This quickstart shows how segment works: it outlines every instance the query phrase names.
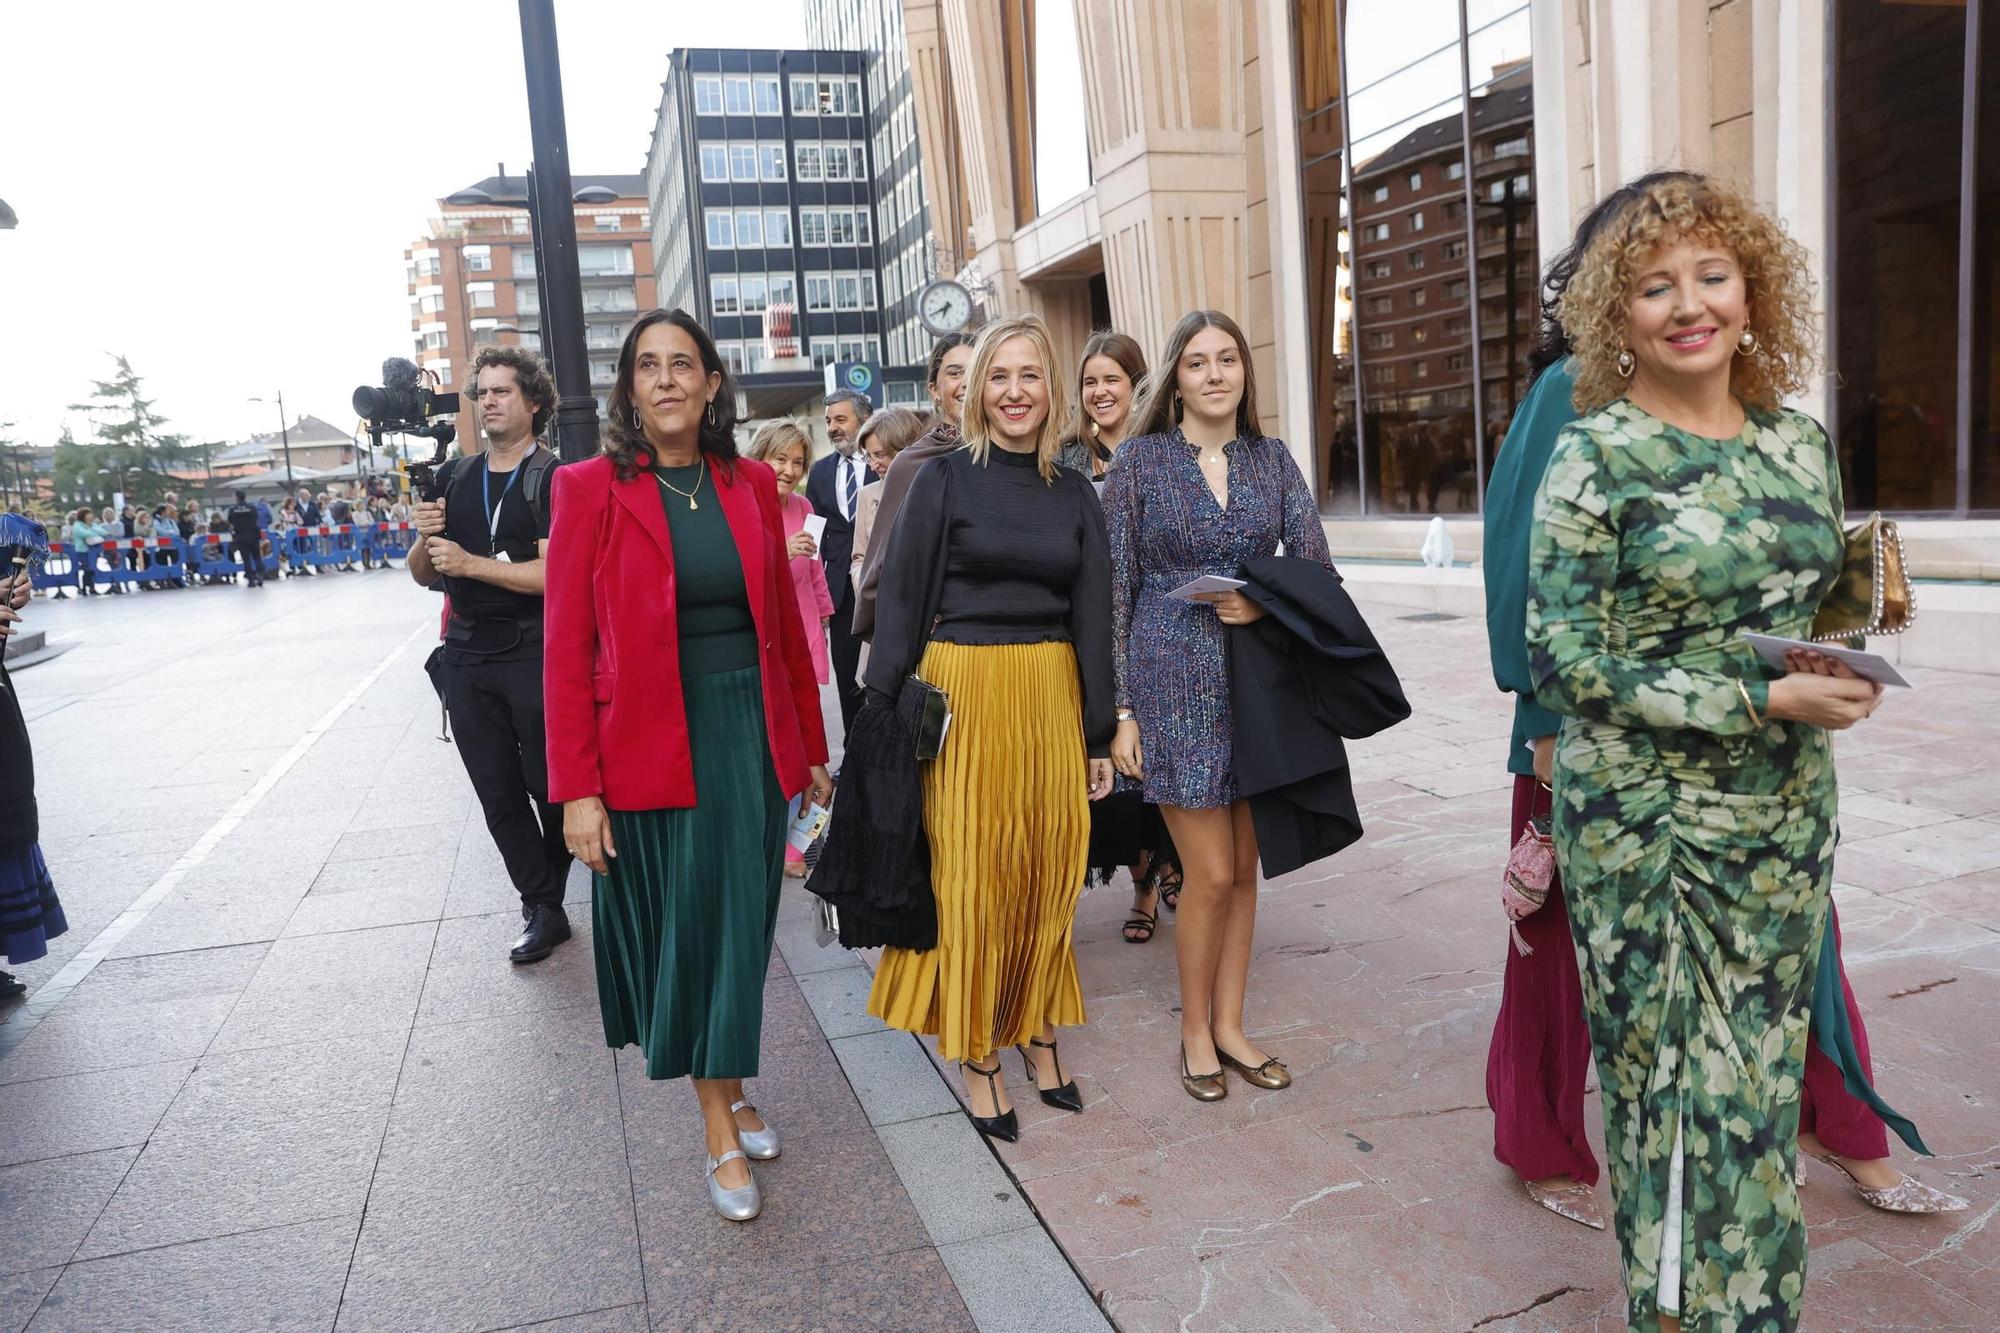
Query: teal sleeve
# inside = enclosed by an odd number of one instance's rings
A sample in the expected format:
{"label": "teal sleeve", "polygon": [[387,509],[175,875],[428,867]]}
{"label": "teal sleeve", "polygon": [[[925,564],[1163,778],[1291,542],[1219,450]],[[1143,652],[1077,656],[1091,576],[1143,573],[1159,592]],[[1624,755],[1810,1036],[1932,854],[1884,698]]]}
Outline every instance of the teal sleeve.
{"label": "teal sleeve", "polygon": [[1536,496],[1559,434],[1577,415],[1571,401],[1575,381],[1567,359],[1547,369],[1535,382],[1519,407],[1502,445],[1487,486],[1484,512],[1482,564],[1490,661],[1497,686],[1516,695],[1515,733],[1517,741],[1552,734],[1560,728],[1560,716],[1536,701],[1525,631],[1528,590],[1529,538]]}

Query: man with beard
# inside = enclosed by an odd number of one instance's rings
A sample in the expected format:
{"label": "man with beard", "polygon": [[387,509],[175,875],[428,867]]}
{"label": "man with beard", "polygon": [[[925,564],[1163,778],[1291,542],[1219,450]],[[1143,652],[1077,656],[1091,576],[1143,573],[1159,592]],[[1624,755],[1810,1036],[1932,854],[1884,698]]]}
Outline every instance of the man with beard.
{"label": "man with beard", "polygon": [[522,906],[525,928],[509,954],[514,963],[539,962],[572,934],[562,905],[571,858],[564,841],[560,809],[549,804],[542,682],[543,587],[554,455],[536,439],[555,413],[555,384],[538,357],[520,348],[488,346],[475,359],[472,396],[487,446],[484,454],[453,459],[438,472],[445,498],[416,506],[415,521],[422,540],[410,550],[408,569],[423,587],[446,586],[451,611],[443,651],[446,703],[458,749]]}

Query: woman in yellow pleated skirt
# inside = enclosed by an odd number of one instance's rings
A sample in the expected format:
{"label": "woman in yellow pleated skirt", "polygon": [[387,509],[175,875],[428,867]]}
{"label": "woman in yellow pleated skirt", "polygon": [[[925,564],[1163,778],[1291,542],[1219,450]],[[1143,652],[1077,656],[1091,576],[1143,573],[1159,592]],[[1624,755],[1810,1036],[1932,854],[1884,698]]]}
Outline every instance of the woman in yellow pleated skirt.
{"label": "woman in yellow pleated skirt", "polygon": [[889,706],[910,674],[946,693],[952,716],[937,757],[924,762],[921,789],[937,921],[935,948],[885,950],[873,982],[868,1011],[893,1027],[936,1037],[941,1056],[961,1062],[967,1076],[968,1111],[980,1132],[1012,1142],[1019,1128],[999,1076],[998,1052],[1019,1045],[1044,1103],[1074,1112],[1084,1108],[1079,1090],[1062,1069],[1054,1029],[1083,1023],[1085,1014],[1073,947],[1075,908],[1088,871],[1090,803],[1111,791],[1110,740],[1114,727],[1108,547],[1101,510],[1088,480],[1055,464],[1065,412],[1045,327],[1031,317],[988,325],[975,349],[962,427],[965,447],[923,465],[895,518],[878,587],[876,628],[865,678],[874,706]]}
{"label": "woman in yellow pleated skirt", "polygon": [[1081,1025],[1085,1012],[1072,944],[1075,912],[1088,867],[1089,807],[1076,661],[1071,644],[1060,642],[975,646],[933,641],[924,653],[918,675],[948,693],[953,716],[946,744],[923,775],[924,826],[932,851],[932,881],[938,912],[938,944],[928,951],[887,948],[876,973],[869,1011],[899,1029],[937,1036],[942,1058],[987,1064],[992,1051],[1050,1037],[1050,1027]]}

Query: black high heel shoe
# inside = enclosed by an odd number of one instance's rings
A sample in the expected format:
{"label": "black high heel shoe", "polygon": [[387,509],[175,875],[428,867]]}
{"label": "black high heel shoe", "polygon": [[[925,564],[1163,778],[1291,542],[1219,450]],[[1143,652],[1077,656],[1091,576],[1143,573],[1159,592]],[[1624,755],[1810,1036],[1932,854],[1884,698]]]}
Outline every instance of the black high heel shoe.
{"label": "black high heel shoe", "polygon": [[[1018,1119],[1012,1108],[997,1116],[981,1117],[970,1110],[968,1081],[967,1116],[982,1135],[1011,1143],[1017,1141],[1019,1136]],[[998,1080],[1000,1061],[996,1058],[992,1069],[982,1069],[968,1061],[960,1061],[961,1069],[966,1074],[977,1074],[986,1078],[997,1106],[999,1098]]]}
{"label": "black high heel shoe", "polygon": [[[1085,1107],[1074,1079],[1069,1079],[1053,1090],[1041,1090],[1037,1082],[1038,1095],[1044,1104],[1071,1112],[1081,1112]],[[1056,1065],[1056,1076],[1063,1077],[1056,1041],[1045,1043],[1031,1037],[1028,1042],[1029,1046],[1050,1050]],[[1031,1055],[1028,1051],[1017,1047],[1021,1054],[1028,1077],[1032,1080],[1038,1080]]]}

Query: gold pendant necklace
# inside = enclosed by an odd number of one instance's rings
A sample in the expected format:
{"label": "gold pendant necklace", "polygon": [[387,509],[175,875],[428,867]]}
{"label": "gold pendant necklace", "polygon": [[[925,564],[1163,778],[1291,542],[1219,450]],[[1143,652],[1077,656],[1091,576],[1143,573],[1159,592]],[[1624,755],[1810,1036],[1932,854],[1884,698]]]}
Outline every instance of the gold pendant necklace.
{"label": "gold pendant necklace", "polygon": [[658,483],[688,501],[690,510],[699,510],[696,498],[706,474],[706,461],[704,456],[701,460],[701,468],[694,486],[689,490],[684,491],[668,482],[656,471],[655,476]]}

